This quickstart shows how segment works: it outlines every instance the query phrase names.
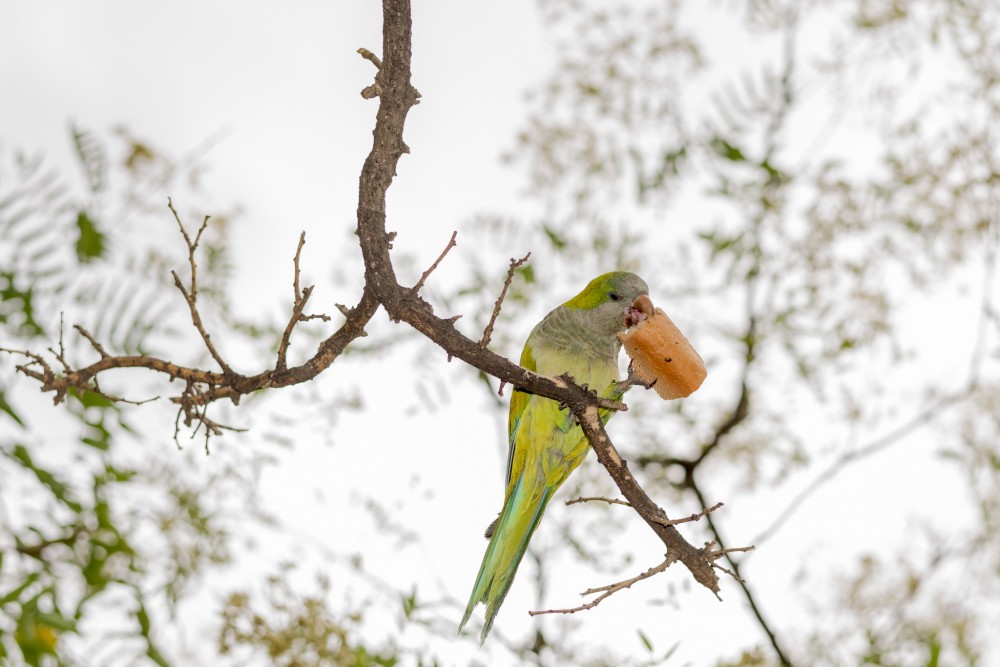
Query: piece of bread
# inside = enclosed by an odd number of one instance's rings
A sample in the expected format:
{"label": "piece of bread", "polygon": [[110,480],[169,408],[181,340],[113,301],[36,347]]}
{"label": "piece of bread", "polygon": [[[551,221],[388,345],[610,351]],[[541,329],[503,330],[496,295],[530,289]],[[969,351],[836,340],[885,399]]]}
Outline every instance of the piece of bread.
{"label": "piece of bread", "polygon": [[644,383],[655,382],[652,388],[664,399],[687,397],[700,387],[707,375],[703,360],[686,338],[662,310],[657,307],[650,316],[618,335],[632,361],[632,374]]}

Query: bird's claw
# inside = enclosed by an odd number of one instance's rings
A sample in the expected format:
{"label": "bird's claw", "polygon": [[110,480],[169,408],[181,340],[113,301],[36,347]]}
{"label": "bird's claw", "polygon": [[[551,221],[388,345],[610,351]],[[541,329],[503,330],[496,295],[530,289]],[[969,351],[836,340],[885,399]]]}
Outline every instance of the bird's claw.
{"label": "bird's claw", "polygon": [[633,364],[634,363],[630,362],[626,379],[619,382],[615,385],[615,392],[623,394],[633,386],[641,386],[647,390],[653,387],[656,383],[656,378],[651,381],[639,379],[635,374]]}
{"label": "bird's claw", "polygon": [[579,420],[574,412],[573,412],[571,407],[564,401],[559,403],[559,411],[565,410],[569,412],[568,421],[569,419],[569,428],[580,424]]}

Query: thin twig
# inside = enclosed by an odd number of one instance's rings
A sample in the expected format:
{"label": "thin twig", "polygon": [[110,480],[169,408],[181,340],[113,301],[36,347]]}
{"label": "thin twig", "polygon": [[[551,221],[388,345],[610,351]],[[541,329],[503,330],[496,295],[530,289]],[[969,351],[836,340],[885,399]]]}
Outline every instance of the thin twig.
{"label": "thin twig", "polygon": [[[653,520],[665,526],[673,526],[678,524],[698,521],[703,517],[710,513],[715,511],[724,506],[724,503],[721,501],[712,506],[686,517],[674,519],[666,519],[658,517],[653,517]],[[747,547],[745,548],[735,548],[732,550],[751,550],[755,547]]]}
{"label": "thin twig", "polygon": [[480,347],[484,349],[487,347],[490,341],[495,323],[500,313],[502,303],[509,287],[512,282],[516,269],[525,264],[531,256],[530,252],[520,259],[511,258],[506,278],[501,292],[495,303],[491,317],[484,331],[483,336],[479,343]]}
{"label": "thin twig", "polygon": [[675,526],[663,525],[658,519],[669,519],[664,510],[651,499],[635,478],[611,441],[601,422],[599,410],[593,404],[585,405],[573,405],[573,412],[600,462],[604,466],[623,495],[668,548],[668,556],[673,560],[680,560],[688,569],[696,581],[718,596],[718,578],[704,552],[686,541]]}
{"label": "thin twig", "polygon": [[591,609],[615,593],[629,588],[636,583],[649,578],[664,571],[676,560],[669,557],[661,563],[634,577],[618,582],[604,586],[589,589],[580,594],[584,596],[602,593],[598,597],[588,602],[572,608],[540,610],[528,612],[530,616],[534,616],[546,614],[570,614]]}
{"label": "thin twig", "polygon": [[361,47],[357,51],[364,59],[368,60],[374,64],[377,69],[381,70],[382,66],[382,63],[378,56],[369,50],[365,48]]}
{"label": "thin twig", "polygon": [[373,63],[379,72],[376,75],[374,83],[364,88],[361,92],[361,96],[365,99],[371,99],[381,96],[382,92],[380,77],[382,70],[382,61],[372,52],[364,48],[360,48],[356,51],[364,58]]}
{"label": "thin twig", "polygon": [[171,271],[175,285],[181,292],[189,307],[193,325],[195,326],[212,357],[219,365],[225,374],[231,374],[232,370],[222,358],[212,342],[210,334],[206,330],[201,320],[193,293],[185,289],[176,272]]}
{"label": "thin twig", "polygon": [[59,337],[58,344],[59,348],[59,352],[57,352],[51,347],[47,348],[50,353],[60,362],[65,373],[71,372],[71,368],[65,358],[65,350],[63,338],[64,323],[63,316],[63,312],[60,312]]}
{"label": "thin twig", "polygon": [[713,562],[713,567],[727,574],[736,581],[741,584],[746,584],[745,580],[733,571],[717,563]]}
{"label": "thin twig", "polygon": [[114,403],[123,403],[137,406],[152,402],[160,399],[160,396],[155,396],[145,399],[137,400],[129,399],[119,396],[107,393],[97,387],[96,388],[96,380],[94,384],[91,388],[82,388],[83,391],[88,391],[98,395]]}
{"label": "thin twig", "polygon": [[623,500],[603,497],[580,497],[573,499],[565,501],[566,506],[579,503],[595,501],[606,502],[604,503],[622,505],[628,507],[632,507],[631,503]]}
{"label": "thin twig", "polygon": [[191,283],[190,292],[193,299],[197,299],[197,286],[196,279],[197,269],[195,261],[195,254],[200,242],[201,236],[206,228],[211,216],[205,216],[193,242],[190,237],[179,216],[179,214],[173,204],[171,198],[168,197],[168,208],[171,211],[188,248],[188,256],[191,275]]}
{"label": "thin twig", "polygon": [[37,354],[29,351],[16,349],[12,348],[0,347],[0,352],[4,352],[10,354],[14,354],[24,356],[32,359],[29,365],[39,364],[48,366],[47,365],[43,358]]}
{"label": "thin twig", "polygon": [[[139,405],[158,400],[159,396],[141,400],[133,400],[107,393],[100,388],[94,373],[74,370],[65,359],[64,354],[55,352],[51,347],[47,349],[58,358],[63,365],[64,373],[58,377],[42,356],[28,351],[0,347],[0,352],[25,356],[31,360],[28,364],[15,365],[16,370],[42,384],[42,391],[55,391],[53,402],[58,405],[63,402],[68,392],[72,389],[82,392],[89,392],[103,397],[110,401]],[[33,366],[41,367],[41,372],[33,370]],[[112,359],[110,356],[101,359]]]}
{"label": "thin twig", "polygon": [[972,393],[972,387],[967,387],[961,391],[944,397],[933,403],[887,434],[863,446],[840,455],[801,490],[794,497],[767,527],[755,537],[754,542],[762,542],[769,539],[802,507],[806,500],[828,483],[851,464],[871,456],[885,449],[940,417],[944,410],[966,398]]}
{"label": "thin twig", "polygon": [[737,547],[714,549],[718,544],[714,541],[707,542],[702,550],[714,568],[718,569],[728,574],[735,580],[746,588],[746,582],[739,574],[734,562],[734,569],[732,570],[720,565],[716,561],[724,556],[729,562],[733,562],[728,554],[733,553],[744,553],[756,550],[756,545],[744,547]]}
{"label": "thin twig", "polygon": [[188,259],[191,276],[189,289],[185,289],[179,277],[175,271],[171,271],[175,285],[181,292],[189,307],[192,321],[202,338],[210,354],[226,375],[232,374],[232,370],[219,353],[212,342],[210,334],[206,331],[197,308],[197,267],[195,255],[203,233],[211,217],[206,215],[193,241],[185,228],[171,199],[168,197],[168,208],[172,213],[188,248]]}
{"label": "thin twig", "polygon": [[182,416],[184,425],[190,427],[194,425],[190,437],[194,439],[203,426],[205,430],[205,454],[209,453],[210,436],[221,436],[223,431],[244,432],[246,429],[229,426],[218,422],[208,417],[208,407],[211,401],[204,396],[210,395],[214,389],[210,384],[204,391],[197,382],[189,380],[181,396],[172,400],[179,404],[178,414],[175,420],[174,440],[178,448],[182,448],[178,438],[180,428],[179,424]]}
{"label": "thin twig", "polygon": [[416,284],[410,290],[415,293],[421,289],[430,275],[439,265],[449,251],[457,245],[456,240],[457,234],[457,230],[454,230],[447,245],[434,262],[422,275]]}
{"label": "thin twig", "polygon": [[[679,524],[697,521],[707,514],[715,511],[724,506],[724,502],[719,502],[714,505],[686,517],[674,519],[669,519],[657,516],[650,517],[652,521],[664,526],[674,526]],[[603,497],[579,497],[565,502],[566,505],[570,505],[590,501],[596,501],[620,505],[628,507],[633,507],[631,503],[623,500]],[[739,550],[752,550],[754,547],[734,549],[734,551]]]}
{"label": "thin twig", "polygon": [[303,230],[300,235],[295,255],[293,259],[294,274],[293,283],[293,289],[296,303],[301,300],[300,283],[300,260],[301,252],[305,242],[305,231]]}
{"label": "thin twig", "polygon": [[[774,630],[765,618],[762,609],[749,585],[741,576],[739,564],[730,554],[741,551],[750,551],[754,547],[724,548],[714,551],[710,550],[715,543],[721,546],[725,544],[721,535],[721,530],[714,520],[712,514],[707,514],[706,519],[710,531],[714,538],[713,542],[706,544],[705,548],[700,550],[706,557],[712,568],[726,572],[738,583],[751,609],[761,628],[767,636],[781,664],[787,667],[791,667],[793,663],[788,658]],[[704,495],[695,478],[692,469],[688,475],[686,482],[701,504],[705,504]],[[731,569],[719,565],[716,561],[720,557],[725,557]]]}
{"label": "thin twig", "polygon": [[714,549],[717,545],[715,541],[710,541],[704,546],[703,550],[708,558],[713,561],[718,559],[731,553],[744,553],[756,550],[756,545],[752,545],[743,547],[737,547]]}
{"label": "thin twig", "polygon": [[300,236],[293,262],[294,269],[293,284],[294,299],[292,313],[284,331],[278,347],[277,354],[276,371],[287,371],[287,350],[290,343],[290,337],[293,329],[297,323],[314,319],[320,319],[324,321],[330,321],[330,316],[323,314],[304,315],[303,311],[312,293],[314,286],[309,286],[300,290],[300,260],[301,252],[305,242],[305,232],[303,231]]}
{"label": "thin twig", "polygon": [[103,346],[97,341],[95,337],[79,324],[75,324],[74,327],[84,338],[88,340],[93,348],[98,352],[102,359],[106,359],[110,357]]}

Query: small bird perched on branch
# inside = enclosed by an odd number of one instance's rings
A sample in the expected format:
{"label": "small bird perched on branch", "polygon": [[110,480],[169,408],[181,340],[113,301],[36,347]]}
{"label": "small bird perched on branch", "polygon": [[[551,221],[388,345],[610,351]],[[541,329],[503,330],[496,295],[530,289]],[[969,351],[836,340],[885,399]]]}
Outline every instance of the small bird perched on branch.
{"label": "small bird perched on branch", "polygon": [[[535,530],[551,497],[582,461],[590,448],[582,430],[570,411],[552,399],[516,391],[511,396],[508,425],[509,445],[504,505],[499,517],[487,530],[486,537],[490,540],[459,630],[467,623],[475,606],[482,601],[487,607],[480,641],[485,641]],[[618,361],[621,343],[617,335],[653,314],[646,284],[638,275],[626,272],[612,272],[596,277],[576,296],[550,312],[534,327],[523,348],[520,363],[524,368],[549,376],[570,375],[576,383],[598,391],[602,397],[618,401],[627,387],[619,382]],[[603,423],[610,418],[612,410],[600,410]]]}

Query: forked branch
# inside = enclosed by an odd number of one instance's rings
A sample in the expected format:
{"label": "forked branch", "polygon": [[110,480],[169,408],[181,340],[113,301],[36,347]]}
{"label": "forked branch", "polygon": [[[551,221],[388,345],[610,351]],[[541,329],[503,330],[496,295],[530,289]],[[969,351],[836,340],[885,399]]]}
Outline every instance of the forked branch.
{"label": "forked branch", "polygon": [[593,608],[615,593],[629,588],[635,584],[665,571],[674,561],[669,555],[663,562],[631,578],[608,585],[588,589],[582,592],[581,596],[600,594],[592,600],[575,607],[569,608],[541,610],[528,612],[530,616],[549,614],[571,614]]}
{"label": "forked branch", "polygon": [[313,284],[303,289],[300,288],[300,262],[301,252],[305,242],[305,232],[303,231],[300,236],[293,262],[294,266],[293,288],[294,298],[291,316],[282,335],[277,352],[276,371],[287,371],[287,353],[292,332],[297,323],[316,319],[324,321],[330,321],[330,316],[323,314],[316,314],[308,315],[304,314],[304,309],[314,289]]}

